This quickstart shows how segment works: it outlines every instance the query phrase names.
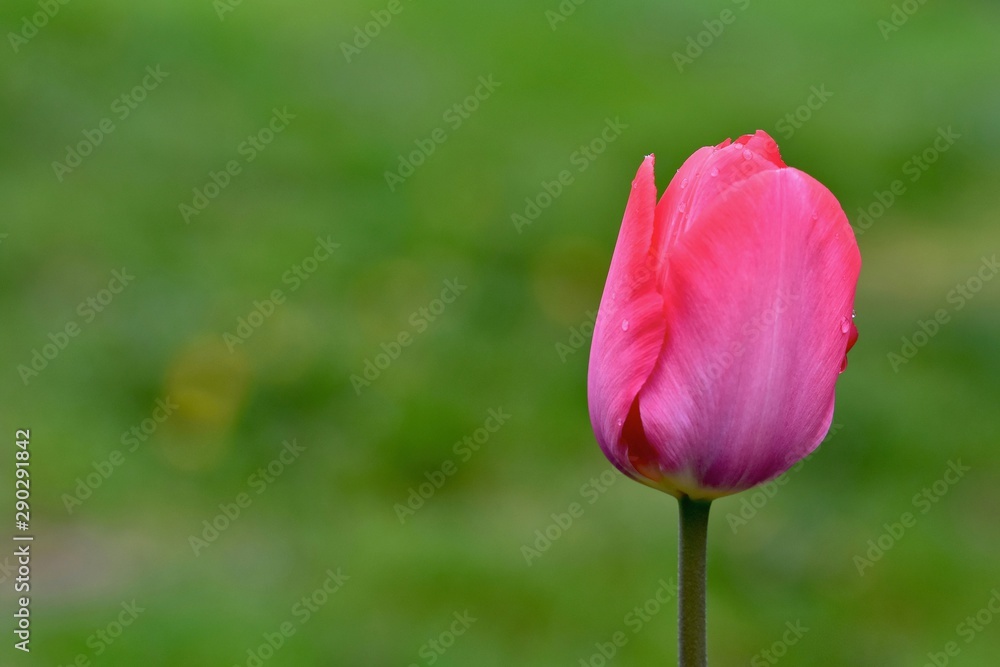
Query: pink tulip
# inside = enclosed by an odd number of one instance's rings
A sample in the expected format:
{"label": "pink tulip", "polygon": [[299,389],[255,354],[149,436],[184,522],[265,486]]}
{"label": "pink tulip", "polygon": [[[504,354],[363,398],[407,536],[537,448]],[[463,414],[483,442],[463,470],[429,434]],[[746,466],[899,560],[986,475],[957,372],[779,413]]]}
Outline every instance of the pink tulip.
{"label": "pink tulip", "polygon": [[854,234],[839,203],[827,188],[805,173],[785,165],[772,138],[762,131],[698,150],[681,167],[657,203],[653,155],[646,157],[634,179],[595,325],[589,368],[588,397],[592,425],[604,454],[623,474],[681,498],[708,500],[744,490],[781,474],[821,443],[832,421],[836,380],[858,335],[853,322],[853,302],[861,261]]}

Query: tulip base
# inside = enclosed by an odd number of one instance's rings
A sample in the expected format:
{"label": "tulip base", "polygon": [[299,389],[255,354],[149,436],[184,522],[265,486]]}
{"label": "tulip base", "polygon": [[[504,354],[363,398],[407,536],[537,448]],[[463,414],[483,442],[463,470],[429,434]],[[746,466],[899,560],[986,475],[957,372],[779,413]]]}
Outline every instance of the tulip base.
{"label": "tulip base", "polygon": [[694,500],[685,495],[679,498],[679,539],[678,576],[679,606],[678,612],[679,634],[679,648],[678,659],[680,667],[707,667],[706,612],[706,592],[707,528],[711,501]]}

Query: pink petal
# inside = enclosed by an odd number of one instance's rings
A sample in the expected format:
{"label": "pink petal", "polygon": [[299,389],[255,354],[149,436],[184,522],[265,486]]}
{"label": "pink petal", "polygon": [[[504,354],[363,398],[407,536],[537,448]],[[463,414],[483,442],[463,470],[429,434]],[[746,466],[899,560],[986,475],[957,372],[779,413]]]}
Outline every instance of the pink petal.
{"label": "pink petal", "polygon": [[785,167],[776,144],[765,132],[759,131],[754,135],[745,135],[732,144],[727,140],[718,146],[698,149],[680,168],[656,207],[656,228],[664,232],[666,240],[663,247],[668,250],[686,230],[691,222],[706,208],[713,205],[724,191],[738,183],[762,171]]}
{"label": "pink petal", "polygon": [[632,403],[656,362],[664,338],[663,299],[657,289],[657,259],[659,254],[653,244],[656,189],[654,178],[654,155],[646,157],[635,178],[612,259],[593,335],[588,376],[588,401],[592,424],[600,445],[609,459],[626,474],[635,476],[621,442],[622,429]]}
{"label": "pink petal", "polygon": [[663,489],[699,497],[715,497],[748,488],[781,473],[819,445],[832,419],[835,383],[848,345],[855,285],[861,260],[849,223],[835,198],[823,185],[796,169],[765,170],[735,184],[701,212],[669,251],[669,268],[663,283],[667,329],[661,354],[637,401],[643,430],[657,450],[633,453],[633,467]]}

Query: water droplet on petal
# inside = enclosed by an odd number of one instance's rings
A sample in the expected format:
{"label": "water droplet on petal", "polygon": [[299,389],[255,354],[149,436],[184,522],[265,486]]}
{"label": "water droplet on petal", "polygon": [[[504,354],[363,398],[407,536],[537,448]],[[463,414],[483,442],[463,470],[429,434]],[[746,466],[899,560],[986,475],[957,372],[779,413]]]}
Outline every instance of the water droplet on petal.
{"label": "water droplet on petal", "polygon": [[678,203],[678,210],[682,213],[684,213],[686,209],[686,203],[682,201]]}
{"label": "water droplet on petal", "polygon": [[744,159],[747,160],[751,160],[753,157],[753,153],[749,149],[745,149],[742,154]]}
{"label": "water droplet on petal", "polygon": [[627,331],[629,326],[629,323],[627,319],[626,319],[622,321],[621,326],[622,331]]}
{"label": "water droplet on petal", "polygon": [[688,178],[683,178],[680,184],[680,189],[685,189],[688,183]]}
{"label": "water droplet on petal", "polygon": [[817,213],[813,213],[811,217],[811,218],[813,221],[817,221],[819,217]]}
{"label": "water droplet on petal", "polygon": [[849,330],[850,326],[850,322],[846,317],[842,319],[841,329],[842,333],[846,334]]}
{"label": "water droplet on petal", "polygon": [[623,421],[622,419],[618,419],[617,422],[616,421],[618,427],[622,427],[623,425]]}
{"label": "water droplet on petal", "polygon": [[852,308],[852,315],[851,317],[853,321],[856,317],[856,310]]}
{"label": "water droplet on petal", "polygon": [[718,168],[713,167],[710,172],[710,176],[714,177],[718,176],[719,172]]}

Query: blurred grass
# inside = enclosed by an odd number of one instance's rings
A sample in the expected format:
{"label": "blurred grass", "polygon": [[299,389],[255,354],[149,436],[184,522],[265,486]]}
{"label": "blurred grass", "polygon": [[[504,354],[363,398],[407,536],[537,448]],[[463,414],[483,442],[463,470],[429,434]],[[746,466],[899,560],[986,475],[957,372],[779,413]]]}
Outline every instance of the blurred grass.
{"label": "blurred grass", "polygon": [[[747,664],[799,618],[810,630],[782,662],[805,665],[913,665],[957,639],[963,665],[991,665],[1000,648],[999,624],[962,643],[955,626],[982,607],[996,585],[997,382],[998,286],[990,282],[897,374],[886,359],[997,247],[998,87],[997,7],[985,2],[928,3],[885,41],[875,23],[892,12],[891,3],[753,3],[681,74],[671,56],[732,3],[587,2],[551,31],[542,4],[402,3],[403,11],[348,64],[339,45],[386,3],[241,3],[220,22],[211,2],[67,3],[29,42],[0,56],[0,201],[0,308],[5,315],[0,414],[6,429],[32,428],[34,455],[34,654],[49,664],[68,664],[80,653],[108,665],[236,665],[337,567],[351,578],[266,664],[281,665],[431,664],[420,649],[465,609],[478,619],[437,665],[579,665],[675,572],[674,502],[622,478],[529,568],[519,551],[608,466],[593,441],[584,400],[588,345],[561,360],[556,350],[596,307],[632,175],[644,154],[657,153],[660,187],[693,149],[761,128],[775,134],[787,162],[816,176],[839,197],[852,222],[946,126],[962,137],[859,238],[865,263],[856,304],[862,338],[840,383],[836,435],[735,535],[726,521],[744,496],[718,501],[711,531],[710,635],[712,664]],[[319,235],[342,246],[232,355],[221,337],[282,282],[283,273],[310,254]],[[123,266],[137,277],[26,387],[16,370]],[[861,578],[852,561],[958,458],[973,469]],[[308,449],[197,557],[187,541],[293,438]],[[402,526],[393,508],[454,454],[453,444],[482,425],[488,409],[501,406],[513,417]],[[156,64],[170,75],[61,183],[51,166]],[[72,514],[61,499],[169,394],[182,406]],[[297,118],[187,225],[177,209],[286,105]],[[502,84],[402,185],[390,192],[384,176],[490,73]],[[520,235],[510,220],[596,136],[609,116],[629,127]],[[614,658],[621,664],[667,663],[673,658],[676,612],[671,601]],[[132,598],[148,609],[99,657],[86,640]],[[414,342],[358,396],[349,379],[403,330]],[[447,278],[469,286],[422,334],[409,317],[438,296]],[[806,101],[814,84],[834,93],[791,138],[777,133],[776,123]],[[17,30],[39,5],[17,0],[0,7],[4,33]]]}

